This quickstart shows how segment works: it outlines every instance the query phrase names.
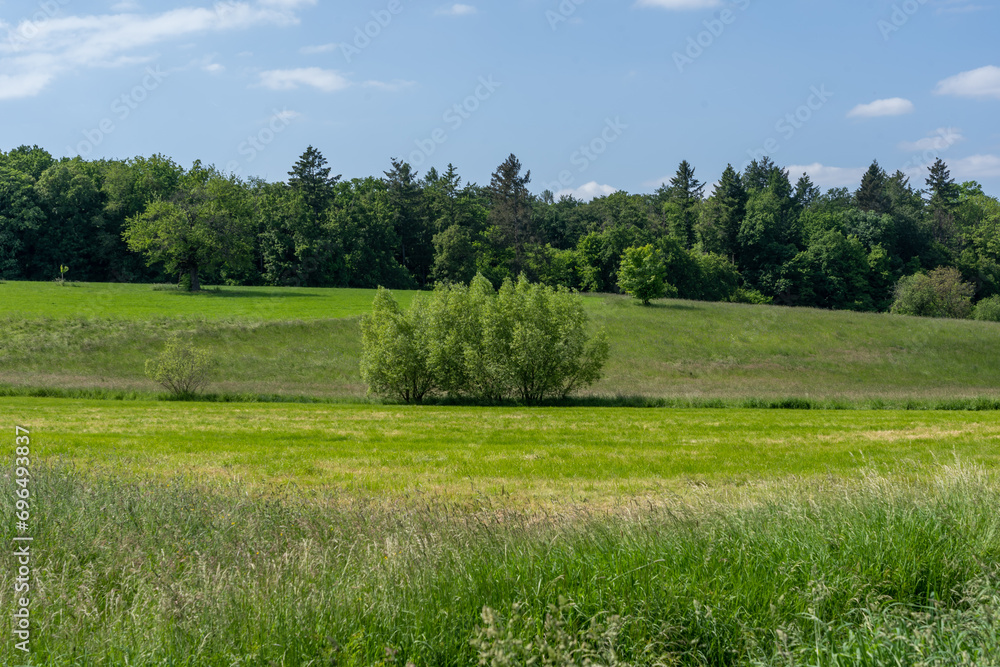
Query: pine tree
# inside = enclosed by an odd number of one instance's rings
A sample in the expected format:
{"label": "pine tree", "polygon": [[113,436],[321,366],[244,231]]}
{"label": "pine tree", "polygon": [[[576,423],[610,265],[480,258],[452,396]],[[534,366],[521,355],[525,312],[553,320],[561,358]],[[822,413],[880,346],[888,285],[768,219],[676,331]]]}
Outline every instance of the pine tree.
{"label": "pine tree", "polygon": [[770,182],[772,173],[780,170],[768,156],[764,156],[760,161],[754,160],[747,166],[743,176],[743,184],[748,194],[757,191],[762,191],[766,189]]}
{"label": "pine tree", "polygon": [[804,173],[798,180],[796,184],[793,196],[796,205],[801,209],[806,209],[821,196],[821,191],[811,180],[808,174]]}
{"label": "pine tree", "polygon": [[929,172],[926,182],[930,193],[930,198],[927,205],[927,211],[930,216],[934,238],[939,242],[946,245],[954,238],[954,212],[958,205],[960,191],[959,187],[952,178],[946,164],[939,157],[934,164],[928,168]]}
{"label": "pine tree", "polygon": [[383,173],[387,186],[390,217],[395,231],[400,240],[400,248],[396,258],[421,284],[425,284],[430,274],[434,254],[431,231],[427,218],[427,212],[422,190],[416,174],[408,163],[392,158],[392,170]]}
{"label": "pine tree", "polygon": [[697,206],[702,200],[704,185],[695,176],[695,169],[685,160],[680,163],[675,176],[671,179],[667,194],[667,201],[664,207],[664,212],[671,235],[675,238],[686,248],[691,248],[695,241],[695,223],[697,216]]}
{"label": "pine tree", "polygon": [[855,204],[859,210],[881,214],[889,212],[891,205],[886,189],[887,181],[887,176],[875,159],[862,179],[861,185],[854,195]]}
{"label": "pine tree", "polygon": [[288,172],[289,177],[288,182],[292,189],[301,193],[305,201],[314,214],[316,218],[320,217],[333,200],[334,194],[333,186],[340,180],[341,174],[331,178],[330,173],[331,169],[326,166],[327,161],[319,151],[310,145],[295,164],[292,171]]}
{"label": "pine tree", "polygon": [[741,223],[746,214],[746,205],[748,196],[739,173],[729,164],[724,171],[711,196],[707,201],[699,217],[698,236],[704,250],[733,258],[738,250],[737,237]]}
{"label": "pine tree", "polygon": [[515,276],[526,269],[526,259],[525,246],[535,238],[531,213],[531,196],[527,188],[530,178],[530,170],[521,176],[522,165],[513,153],[493,173],[488,192],[491,203],[489,222],[499,236],[498,241],[503,245],[514,250],[512,270]]}

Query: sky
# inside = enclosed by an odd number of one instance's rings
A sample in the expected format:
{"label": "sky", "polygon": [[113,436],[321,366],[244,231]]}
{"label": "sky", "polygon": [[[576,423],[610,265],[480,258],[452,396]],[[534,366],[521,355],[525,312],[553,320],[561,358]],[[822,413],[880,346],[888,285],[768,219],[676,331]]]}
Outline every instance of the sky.
{"label": "sky", "polygon": [[739,169],[764,154],[788,169],[793,181],[806,172],[820,187],[857,187],[866,168],[875,158],[888,173],[903,170],[922,188],[928,165],[941,156],[957,181],[977,180],[989,194],[1000,195],[1000,4],[994,0],[732,0],[466,0],[460,4],[415,0],[252,0],[153,2],[146,0],[0,0],[0,150],[38,144],[57,157],[120,158],[163,153],[187,168],[196,160],[244,177],[284,180],[299,155],[313,144],[343,178],[380,176],[397,157],[421,173],[453,163],[464,180],[487,185],[494,170],[512,152],[531,173],[530,189],[589,198],[617,191],[651,192],[673,175],[680,160],[690,161],[702,182],[715,183],[728,163]]}

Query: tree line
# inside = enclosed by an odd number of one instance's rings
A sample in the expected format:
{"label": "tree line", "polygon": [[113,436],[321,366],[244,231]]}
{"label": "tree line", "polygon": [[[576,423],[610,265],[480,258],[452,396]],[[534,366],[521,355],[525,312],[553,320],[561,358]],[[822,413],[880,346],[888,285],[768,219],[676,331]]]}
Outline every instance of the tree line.
{"label": "tree line", "polygon": [[310,146],[292,167],[286,182],[242,179],[197,162],[186,170],[164,155],[118,160],[55,159],[41,148],[22,146],[0,155],[0,279],[52,280],[67,266],[66,278],[79,281],[178,282],[191,290],[209,284],[424,289],[439,283],[467,283],[480,273],[496,287],[523,274],[531,281],[595,292],[619,292],[621,259],[631,247],[653,253],[671,293],[686,299],[745,301],[871,311],[890,309],[902,278],[950,267],[970,286],[973,302],[1000,294],[1000,203],[974,182],[956,183],[941,159],[929,167],[924,183],[913,184],[902,171],[889,175],[874,161],[855,191],[840,187],[823,192],[804,174],[793,183],[788,173],[765,156],[739,171],[728,165],[710,193],[687,161],[681,162],[674,177],[650,195],[619,192],[589,201],[530,192],[531,175],[513,154],[497,167],[488,186],[464,182],[453,165],[417,174],[407,162],[393,159],[383,175],[348,180],[333,174],[321,152]]}

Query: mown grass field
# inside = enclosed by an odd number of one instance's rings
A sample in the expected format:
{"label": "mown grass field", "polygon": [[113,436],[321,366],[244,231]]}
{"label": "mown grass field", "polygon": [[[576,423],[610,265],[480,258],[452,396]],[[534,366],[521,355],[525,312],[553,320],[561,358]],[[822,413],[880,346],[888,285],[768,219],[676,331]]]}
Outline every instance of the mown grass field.
{"label": "mown grass field", "polygon": [[[1000,398],[1000,324],[717,303],[662,301],[647,309],[619,296],[585,295],[593,327],[608,331],[612,352],[604,379],[584,393],[594,397],[641,397],[736,401],[747,398],[794,398],[859,402],[875,399],[893,404],[977,397]],[[209,391],[243,394],[270,394],[358,400],[366,393],[358,372],[360,334],[356,318],[370,307],[373,291],[293,288],[229,288],[193,295],[141,285],[60,285],[8,282],[0,285],[0,314],[4,332],[0,339],[0,385],[155,392],[158,388],[143,376],[144,363],[173,331],[184,331],[219,360],[222,371]],[[405,306],[413,293],[396,294]]]}
{"label": "mown grass field", "polygon": [[117,460],[127,469],[169,476],[182,471],[196,479],[240,480],[250,488],[271,489],[285,485],[389,497],[420,494],[454,500],[485,495],[521,506],[556,505],[565,502],[591,502],[603,505],[708,487],[722,489],[780,483],[781,479],[835,476],[851,479],[864,469],[898,468],[904,460],[914,474],[939,464],[961,462],[995,468],[1000,461],[1000,412],[914,411],[679,410],[612,408],[542,408],[198,403],[4,398],[5,417],[33,427],[48,459],[63,458],[86,468]]}

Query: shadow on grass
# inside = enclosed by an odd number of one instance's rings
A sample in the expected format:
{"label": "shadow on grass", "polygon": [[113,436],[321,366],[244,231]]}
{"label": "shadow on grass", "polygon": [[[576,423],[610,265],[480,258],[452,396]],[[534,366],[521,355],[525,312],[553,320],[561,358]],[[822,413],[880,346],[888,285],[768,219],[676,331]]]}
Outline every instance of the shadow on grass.
{"label": "shadow on grass", "polygon": [[[797,397],[775,398],[694,398],[631,396],[587,396],[548,400],[530,405],[516,400],[489,402],[460,398],[438,397],[427,399],[413,407],[551,408],[625,408],[799,410],[847,410],[870,411],[884,410],[943,411],[1000,411],[1000,399],[991,397],[933,400],[900,399],[888,400],[877,398],[853,400],[832,399],[822,400]],[[387,405],[406,406],[405,402],[359,396],[318,397],[312,396],[228,392],[178,395],[160,392],[102,389],[81,389],[0,385],[0,397],[23,397],[88,400],[224,403],[289,403],[312,404]]]}
{"label": "shadow on grass", "polygon": [[224,290],[218,287],[203,288],[195,292],[189,291],[176,286],[155,288],[154,291],[187,296],[203,296],[223,298],[243,298],[276,299],[315,297],[321,298],[325,295],[320,294],[285,291],[278,293],[250,290]]}

